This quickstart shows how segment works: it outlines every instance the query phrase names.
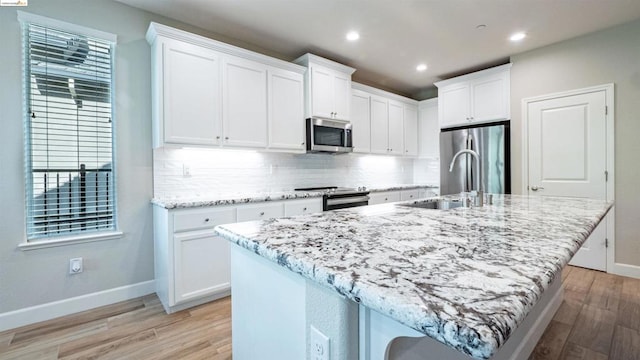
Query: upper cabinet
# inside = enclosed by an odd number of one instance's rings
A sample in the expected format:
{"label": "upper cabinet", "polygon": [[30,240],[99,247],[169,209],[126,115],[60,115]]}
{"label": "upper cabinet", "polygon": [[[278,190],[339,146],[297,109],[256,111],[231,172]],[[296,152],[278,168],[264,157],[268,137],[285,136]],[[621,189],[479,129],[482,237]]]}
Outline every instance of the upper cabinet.
{"label": "upper cabinet", "polygon": [[419,157],[424,158],[439,158],[439,139],[440,129],[438,119],[438,98],[434,98],[432,99],[424,100],[419,103],[419,153]]}
{"label": "upper cabinet", "polygon": [[511,63],[435,83],[438,88],[438,106],[440,127],[444,128],[467,125],[471,123],[479,123],[491,121],[510,119],[510,73]]}
{"label": "upper cabinet", "polygon": [[147,39],[152,48],[153,141],[153,147],[190,145],[212,147],[233,147],[295,152],[305,152],[303,75],[306,69],[300,66],[159,24],[151,23],[147,33]]}
{"label": "upper cabinet", "polygon": [[350,113],[351,93],[351,76],[355,69],[309,53],[295,60],[294,63],[307,67],[305,78],[305,117],[310,117],[315,116],[319,117],[343,120],[349,120]]}
{"label": "upper cabinet", "polygon": [[351,121],[353,125],[354,152],[404,156],[417,156],[419,144],[418,129],[418,104],[415,100],[357,83],[353,83],[352,98]]}

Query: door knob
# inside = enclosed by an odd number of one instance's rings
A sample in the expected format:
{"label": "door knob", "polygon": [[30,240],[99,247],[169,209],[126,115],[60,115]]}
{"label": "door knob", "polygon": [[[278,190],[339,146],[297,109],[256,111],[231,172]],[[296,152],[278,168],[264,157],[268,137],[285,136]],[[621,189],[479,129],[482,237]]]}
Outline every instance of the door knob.
{"label": "door knob", "polygon": [[531,190],[534,191],[536,191],[544,189],[544,187],[540,186],[531,186]]}

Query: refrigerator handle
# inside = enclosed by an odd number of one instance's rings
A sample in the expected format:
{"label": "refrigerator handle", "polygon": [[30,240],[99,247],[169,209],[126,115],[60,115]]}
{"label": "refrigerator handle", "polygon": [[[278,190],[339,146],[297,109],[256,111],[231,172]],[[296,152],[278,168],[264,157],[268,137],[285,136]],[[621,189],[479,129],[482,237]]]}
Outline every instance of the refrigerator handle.
{"label": "refrigerator handle", "polygon": [[[472,184],[474,184],[473,179],[473,161],[470,161],[470,155],[465,153],[466,169],[465,190],[468,192],[472,191],[471,190]],[[469,150],[473,150],[473,138],[470,133],[467,138],[467,142],[466,147]]]}

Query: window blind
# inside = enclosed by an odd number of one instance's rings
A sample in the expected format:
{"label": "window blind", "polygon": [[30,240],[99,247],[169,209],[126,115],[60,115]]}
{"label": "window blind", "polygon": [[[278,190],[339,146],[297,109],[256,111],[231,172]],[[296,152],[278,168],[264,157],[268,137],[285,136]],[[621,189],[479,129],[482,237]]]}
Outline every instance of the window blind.
{"label": "window blind", "polygon": [[111,84],[112,80],[112,42],[31,23],[24,23],[25,95],[25,139],[27,198],[27,239],[32,240],[45,237],[73,235],[77,233],[115,230],[115,212],[112,104]]}

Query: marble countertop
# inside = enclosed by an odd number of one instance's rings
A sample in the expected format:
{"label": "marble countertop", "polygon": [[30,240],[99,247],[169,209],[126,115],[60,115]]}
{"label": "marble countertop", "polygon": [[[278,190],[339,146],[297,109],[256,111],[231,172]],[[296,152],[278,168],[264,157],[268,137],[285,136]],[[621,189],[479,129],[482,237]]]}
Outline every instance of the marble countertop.
{"label": "marble countertop", "polygon": [[[327,192],[324,191],[284,191],[280,192],[239,193],[232,194],[218,195],[206,195],[193,197],[189,198],[185,197],[175,198],[153,198],[151,202],[155,205],[168,209],[202,207],[251,203],[308,198],[321,197]],[[367,190],[372,192],[393,191],[406,189],[431,188],[438,188],[438,186],[425,184],[423,185],[410,184],[408,185],[395,185],[376,187]]]}
{"label": "marble countertop", "polygon": [[388,316],[476,359],[489,359],[523,320],[550,284],[593,230],[612,205],[603,201],[569,198],[533,197],[510,195],[494,195],[494,204],[479,208],[460,208],[449,210],[433,210],[407,207],[397,203],[339,210],[295,217],[222,225],[215,228],[221,236],[308,279],[324,285],[345,297]]}

